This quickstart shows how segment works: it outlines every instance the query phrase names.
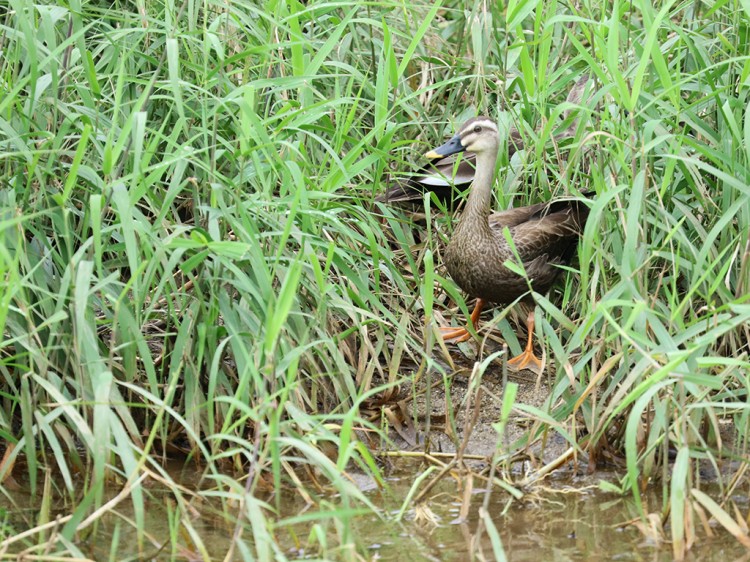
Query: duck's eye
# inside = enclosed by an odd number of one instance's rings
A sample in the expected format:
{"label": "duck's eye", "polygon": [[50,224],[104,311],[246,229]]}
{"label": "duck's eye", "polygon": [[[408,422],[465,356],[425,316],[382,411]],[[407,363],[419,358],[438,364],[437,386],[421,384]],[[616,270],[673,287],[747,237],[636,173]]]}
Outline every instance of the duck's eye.
{"label": "duck's eye", "polygon": [[480,133],[482,129],[481,126],[478,125],[474,127],[474,132],[476,133]]}

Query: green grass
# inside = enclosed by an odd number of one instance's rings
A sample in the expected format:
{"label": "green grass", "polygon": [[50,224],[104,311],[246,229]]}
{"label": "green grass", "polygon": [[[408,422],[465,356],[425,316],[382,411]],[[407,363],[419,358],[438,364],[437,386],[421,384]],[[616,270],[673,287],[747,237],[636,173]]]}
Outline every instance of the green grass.
{"label": "green grass", "polygon": [[[481,111],[519,128],[529,146],[501,170],[496,205],[519,205],[589,188],[598,192],[580,249],[580,270],[547,296],[539,296],[537,318],[555,374],[544,412],[515,403],[515,409],[554,422],[535,425],[508,455],[552,429],[595,460],[626,459],[618,489],[636,496],[648,482],[665,487],[663,518],[671,517],[677,559],[694,530],[684,516],[698,504],[717,516],[701,490],[700,466],[731,458],[741,463],[721,478],[717,509],[733,514],[727,498],[746,482],[750,414],[750,170],[749,12],[744,2],[541,2],[475,3],[199,2],[10,2],[0,14],[0,440],[16,446],[4,465],[33,495],[64,498],[68,519],[55,535],[33,534],[22,545],[44,544],[60,555],[83,556],[84,524],[106,504],[108,483],[124,490],[142,549],[148,496],[138,480],[150,470],[171,481],[162,460],[179,450],[205,471],[205,486],[249,540],[234,553],[245,560],[279,557],[274,537],[280,494],[263,504],[259,487],[295,485],[320,502],[311,482],[298,480],[306,465],[339,497],[333,506],[319,502],[321,527],[310,542],[322,556],[354,559],[364,546],[349,524],[359,509],[378,510],[342,473],[355,467],[382,479],[375,455],[385,443],[376,398],[414,373],[445,374],[431,329],[433,312],[459,303],[459,324],[467,305],[442,268],[441,250],[455,218],[433,209],[424,232],[394,209],[372,206],[371,199],[386,188],[389,171],[408,169],[464,119]],[[586,71],[599,82],[577,113],[580,124],[575,139],[559,149],[551,144],[570,86]],[[188,498],[174,485],[173,545],[200,545],[186,520]],[[732,448],[717,439],[720,420],[733,419]],[[518,351],[512,328],[504,318],[497,322],[503,337]],[[488,519],[493,548],[503,549]]]}

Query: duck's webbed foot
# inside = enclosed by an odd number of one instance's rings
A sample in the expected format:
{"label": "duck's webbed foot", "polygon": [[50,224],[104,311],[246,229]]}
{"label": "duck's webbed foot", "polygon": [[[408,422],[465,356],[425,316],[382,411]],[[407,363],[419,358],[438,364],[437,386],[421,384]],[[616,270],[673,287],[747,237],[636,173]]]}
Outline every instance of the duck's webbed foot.
{"label": "duck's webbed foot", "polygon": [[526,370],[530,370],[537,374],[541,374],[543,370],[542,361],[533,353],[533,338],[535,322],[534,319],[534,310],[532,308],[527,317],[527,323],[528,337],[525,350],[519,355],[509,360],[507,364],[512,369],[516,371]]}
{"label": "duck's webbed foot", "polygon": [[[440,327],[444,341],[451,341],[454,343],[458,343],[466,341],[471,337],[471,334],[467,328]],[[476,328],[478,324],[480,315],[484,307],[485,301],[481,299],[477,299],[475,307],[470,317],[470,324]]]}

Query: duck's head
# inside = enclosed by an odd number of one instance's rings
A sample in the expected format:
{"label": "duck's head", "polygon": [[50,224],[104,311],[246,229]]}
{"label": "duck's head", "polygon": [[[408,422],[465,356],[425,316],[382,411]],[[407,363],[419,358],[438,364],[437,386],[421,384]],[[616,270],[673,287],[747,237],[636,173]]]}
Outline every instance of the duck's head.
{"label": "duck's head", "polygon": [[480,153],[490,151],[497,153],[498,147],[498,129],[496,123],[488,117],[480,116],[466,121],[455,135],[446,143],[426,153],[425,157],[433,159],[444,158],[453,154],[465,151],[479,154]]}

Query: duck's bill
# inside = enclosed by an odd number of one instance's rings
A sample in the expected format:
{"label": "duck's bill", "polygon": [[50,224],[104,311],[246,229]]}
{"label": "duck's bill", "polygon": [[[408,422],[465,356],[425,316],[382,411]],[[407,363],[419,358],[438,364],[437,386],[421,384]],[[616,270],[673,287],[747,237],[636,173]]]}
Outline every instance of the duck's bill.
{"label": "duck's bill", "polygon": [[437,148],[425,153],[424,157],[431,159],[439,159],[467,150],[461,143],[460,135],[456,135],[449,140],[449,141]]}

